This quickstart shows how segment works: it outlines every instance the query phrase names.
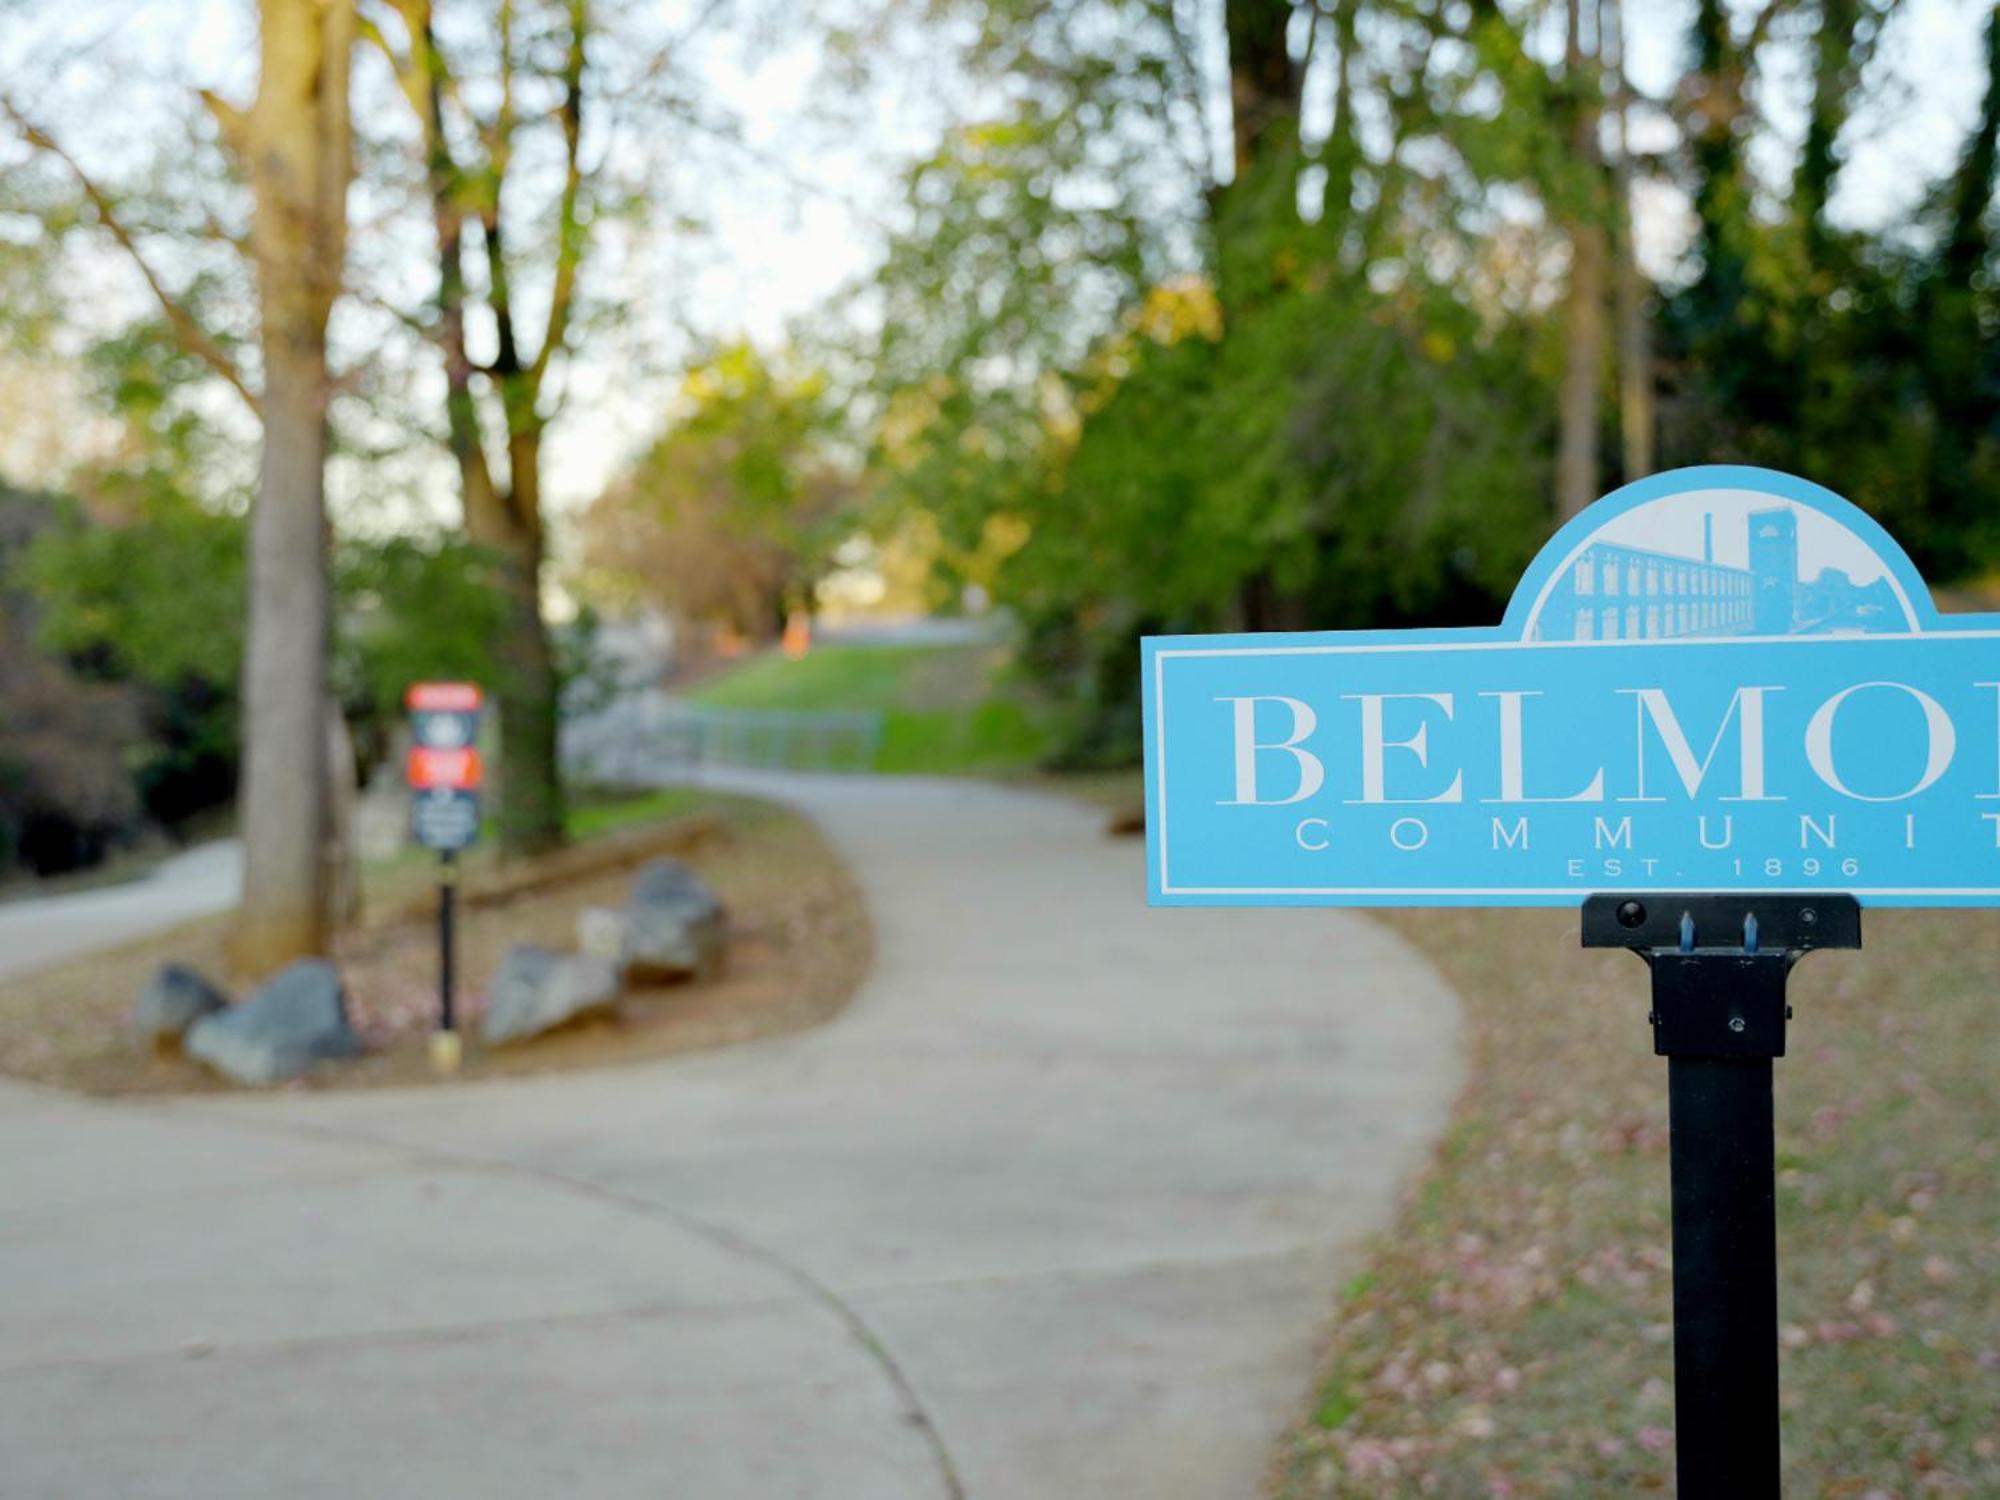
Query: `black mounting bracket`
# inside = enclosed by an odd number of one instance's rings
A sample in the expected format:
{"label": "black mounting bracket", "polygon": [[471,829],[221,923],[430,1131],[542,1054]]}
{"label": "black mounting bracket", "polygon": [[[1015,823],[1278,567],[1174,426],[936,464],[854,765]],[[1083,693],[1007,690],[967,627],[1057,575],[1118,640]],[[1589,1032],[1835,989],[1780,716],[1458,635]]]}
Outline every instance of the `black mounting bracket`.
{"label": "black mounting bracket", "polygon": [[1582,910],[1582,946],[1629,948],[1646,961],[1652,973],[1653,1009],[1650,1013],[1656,1056],[1775,1058],[1785,1054],[1787,1019],[1786,982],[1790,969],[1806,952],[1821,948],[1858,949],[1861,945],[1860,906],[1851,895],[1803,893],[1708,893],[1646,895],[1604,894],[1588,896]]}

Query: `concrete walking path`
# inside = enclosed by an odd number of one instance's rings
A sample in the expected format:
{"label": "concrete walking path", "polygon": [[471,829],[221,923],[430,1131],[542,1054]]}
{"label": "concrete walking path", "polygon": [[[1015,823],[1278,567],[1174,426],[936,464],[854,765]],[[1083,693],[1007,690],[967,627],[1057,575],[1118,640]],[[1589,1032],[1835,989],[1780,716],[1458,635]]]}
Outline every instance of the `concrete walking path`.
{"label": "concrete walking path", "polygon": [[761,783],[817,815],[857,868],[878,928],[877,966],[849,1011],[825,1028],[774,1042],[596,1073],[425,1090],[111,1105],[8,1084],[0,1104],[0,1487],[11,1497],[675,1496],[675,1500],[1221,1500],[1254,1495],[1273,1439],[1306,1395],[1313,1347],[1335,1287],[1442,1125],[1458,1072],[1454,1000],[1435,974],[1384,929],[1345,913],[1147,911],[1137,843],[1102,838],[1096,817],[1058,800],[963,782],[785,778]]}
{"label": "concrete walking path", "polygon": [[230,910],[239,900],[242,863],[241,843],[230,838],[201,845],[167,859],[136,881],[56,896],[33,897],[0,904],[0,977],[29,973],[102,948],[113,946],[185,921]]}

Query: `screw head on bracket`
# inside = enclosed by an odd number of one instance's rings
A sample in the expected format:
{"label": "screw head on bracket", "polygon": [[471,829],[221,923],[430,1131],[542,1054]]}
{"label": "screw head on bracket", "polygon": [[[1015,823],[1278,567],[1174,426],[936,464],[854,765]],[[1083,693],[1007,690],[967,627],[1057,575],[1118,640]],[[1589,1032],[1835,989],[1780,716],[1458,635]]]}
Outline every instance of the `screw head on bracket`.
{"label": "screw head on bracket", "polygon": [[1746,1029],[1746,1020],[1740,1016],[1732,1016],[1728,1022],[1728,1028],[1733,1033],[1743,1033]]}
{"label": "screw head on bracket", "polygon": [[1636,929],[1644,923],[1646,916],[1646,909],[1642,903],[1629,900],[1620,904],[1615,914],[1620,925],[1628,929]]}

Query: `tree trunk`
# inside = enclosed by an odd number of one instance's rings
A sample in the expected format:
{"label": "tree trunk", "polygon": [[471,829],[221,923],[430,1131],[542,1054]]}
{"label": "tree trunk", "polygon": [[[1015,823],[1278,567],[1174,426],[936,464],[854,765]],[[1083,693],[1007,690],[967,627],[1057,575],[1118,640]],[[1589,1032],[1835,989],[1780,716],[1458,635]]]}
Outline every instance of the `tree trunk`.
{"label": "tree trunk", "polygon": [[1336,50],[1334,88],[1328,134],[1321,151],[1327,174],[1322,211],[1323,222],[1333,236],[1345,235],[1352,220],[1357,173],[1362,161],[1357,123],[1356,70],[1359,49],[1358,14],[1360,0],[1336,0],[1327,21]]}
{"label": "tree trunk", "polygon": [[1980,280],[1993,248],[1987,218],[2000,168],[2000,8],[1988,17],[1985,37],[1987,82],[1979,119],[1964,146],[1957,168],[1942,188],[1943,236],[1919,292],[1916,321],[1919,362],[1930,399],[1940,418],[1940,466],[1955,477],[1971,473],[1971,449],[1991,426],[1990,367],[1992,335],[1981,327]]}
{"label": "tree trunk", "polygon": [[1645,308],[1646,282],[1637,262],[1634,196],[1629,137],[1629,84],[1626,72],[1622,0],[1608,0],[1600,12],[1600,34],[1616,51],[1607,61],[1612,70],[1617,134],[1617,154],[1613,189],[1616,232],[1614,276],[1615,324],[1620,414],[1622,477],[1628,483],[1652,473],[1655,464],[1653,378],[1651,346]]}
{"label": "tree trunk", "polygon": [[1267,145],[1283,149],[1296,143],[1298,113],[1303,76],[1289,52],[1288,33],[1293,7],[1291,0],[1226,0],[1225,13],[1230,68],[1235,177],[1238,183],[1246,179],[1265,153]]}
{"label": "tree trunk", "polygon": [[[1803,241],[1809,275],[1816,278],[1826,271],[1830,238],[1826,212],[1840,164],[1835,148],[1848,114],[1850,92],[1855,85],[1857,33],[1862,21],[1860,0],[1822,0],[1814,43],[1813,92],[1807,127],[1794,177],[1793,210]],[[1808,294],[1818,294],[1823,288],[1809,285]]]}
{"label": "tree trunk", "polygon": [[240,807],[245,853],[243,894],[231,948],[232,964],[245,974],[261,975],[294,958],[325,952],[329,906],[326,701],[329,591],[323,497],[326,389],[323,346],[287,346],[266,327],[263,402],[264,448],[260,488],[250,527],[250,606],[244,677],[245,738]]}
{"label": "tree trunk", "polygon": [[326,858],[329,871],[328,908],[330,926],[336,931],[355,922],[360,915],[361,899],[357,828],[358,776],[354,741],[337,696],[327,695],[324,711],[327,738],[328,834]]}
{"label": "tree trunk", "polygon": [[1994,197],[1996,168],[2000,166],[2000,8],[1989,14],[1985,34],[1987,83],[1978,122],[1965,147],[1946,195],[1948,219],[1937,262],[1938,271],[1947,286],[1970,292],[1992,248],[1986,228],[1986,215]]}
{"label": "tree trunk", "polygon": [[551,640],[539,605],[543,546],[539,501],[540,431],[513,434],[509,441],[511,490],[503,496],[487,491],[487,503],[467,505],[466,520],[470,540],[494,553],[507,615],[495,648],[493,691],[499,715],[500,757],[499,819],[503,846],[509,853],[534,854],[558,846],[564,838],[564,812],[558,758],[559,688]]}
{"label": "tree trunk", "polygon": [[1566,312],[1564,360],[1559,403],[1559,447],[1557,469],[1557,510],[1563,520],[1576,514],[1597,497],[1599,480],[1598,423],[1605,331],[1607,249],[1601,202],[1600,162],[1597,146],[1598,113],[1595,76],[1586,76],[1581,23],[1581,0],[1568,0],[1568,84],[1574,92],[1571,146],[1577,173],[1584,187],[1568,227],[1571,256]]}
{"label": "tree trunk", "polygon": [[1730,7],[1722,0],[1697,0],[1692,35],[1693,69],[1684,86],[1694,105],[1689,148],[1694,167],[1694,203],[1701,270],[1686,297],[1703,331],[1710,334],[1726,327],[1734,316],[1747,282],[1750,194],[1744,171],[1742,135],[1736,126],[1745,109],[1746,75],[1749,61],[1733,37]]}
{"label": "tree trunk", "polygon": [[[1219,198],[1214,218],[1217,292],[1222,305],[1225,333],[1270,287],[1270,272],[1257,200],[1273,190],[1270,174],[1284,157],[1292,168],[1285,176],[1287,210],[1296,202],[1298,129],[1304,71],[1291,55],[1288,33],[1294,11],[1293,0],[1225,0],[1224,15],[1229,73],[1233,151],[1233,179]],[[1275,629],[1279,618],[1304,613],[1296,601],[1283,600],[1266,567],[1239,582],[1231,612],[1241,617],[1247,630]]]}
{"label": "tree trunk", "polygon": [[262,0],[259,92],[251,111],[226,123],[256,195],[251,245],[258,272],[264,374],[261,485],[250,528],[250,603],[244,674],[245,736],[240,818],[245,847],[244,888],[230,951],[236,968],[254,976],[326,948],[330,902],[327,699],[331,603],[323,480],[329,388],[324,330],[343,277],[346,193],[353,172],[347,86],[357,23],[352,0]]}
{"label": "tree trunk", "polygon": [[539,588],[539,544],[522,547],[502,564],[509,615],[496,651],[501,770],[499,817],[503,847],[510,853],[533,854],[557,847],[564,840],[564,811],[558,757],[559,686],[549,634],[536,602]]}

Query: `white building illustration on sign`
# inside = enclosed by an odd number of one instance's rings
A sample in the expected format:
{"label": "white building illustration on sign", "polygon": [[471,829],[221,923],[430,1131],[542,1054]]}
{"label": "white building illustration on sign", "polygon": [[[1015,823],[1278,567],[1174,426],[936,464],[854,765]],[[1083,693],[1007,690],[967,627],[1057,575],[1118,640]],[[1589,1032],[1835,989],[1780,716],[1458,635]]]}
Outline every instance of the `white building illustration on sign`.
{"label": "white building illustration on sign", "polygon": [[[1806,578],[1797,506],[1767,502],[1742,514],[1740,562],[1718,560],[1716,514],[1704,512],[1698,556],[1650,544],[1644,506],[1617,519],[1581,544],[1538,600],[1528,638],[1539,641],[1648,640],[1695,636],[1779,636],[1900,632],[1912,628],[1906,600],[1863,542],[1847,532],[1817,539],[1821,563]],[[1850,563],[1845,568],[1825,559],[1831,555]]]}

